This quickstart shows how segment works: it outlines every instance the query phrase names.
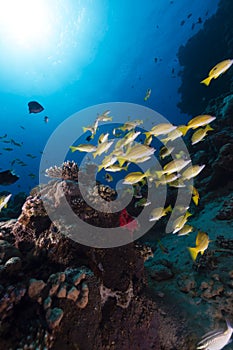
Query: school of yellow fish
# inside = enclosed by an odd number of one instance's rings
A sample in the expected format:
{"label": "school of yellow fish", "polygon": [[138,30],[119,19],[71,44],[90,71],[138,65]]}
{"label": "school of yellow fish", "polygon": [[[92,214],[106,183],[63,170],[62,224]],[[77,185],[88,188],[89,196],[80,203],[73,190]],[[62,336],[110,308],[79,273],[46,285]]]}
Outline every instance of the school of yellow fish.
{"label": "school of yellow fish", "polygon": [[[155,155],[156,149],[151,146],[153,139],[159,136],[161,142],[165,145],[160,148],[159,153],[160,159],[164,161],[167,157],[174,158],[166,163],[159,172],[149,168],[144,172],[140,171],[130,172],[124,177],[123,184],[133,185],[135,190],[136,186],[153,183],[156,186],[186,187],[190,192],[193,203],[197,206],[199,202],[199,194],[197,189],[193,186],[188,185],[187,181],[196,177],[204,168],[205,164],[197,165],[190,164],[192,160],[187,160],[186,156],[183,151],[177,152],[172,142],[177,139],[186,135],[192,129],[191,144],[194,145],[204,140],[208,133],[214,130],[210,125],[216,118],[210,115],[198,115],[193,118],[185,125],[176,126],[170,123],[164,123],[156,124],[149,130],[143,131],[143,120],[128,120],[125,124],[120,127],[116,128],[112,131],[113,138],[120,138],[114,145],[114,139],[109,140],[109,133],[101,134],[96,145],[90,143],[80,144],[76,146],[69,146],[72,152],[78,151],[92,153],[94,158],[98,157],[111,150],[110,154],[106,155],[98,167],[98,171],[105,170],[105,180],[109,182],[113,181],[113,177],[110,173],[112,172],[127,171],[130,163],[138,164],[143,163]],[[193,227],[187,224],[188,219],[192,214],[188,211],[189,207],[185,208],[180,208],[181,215],[173,222],[173,234],[180,236],[186,235],[193,231]],[[208,247],[210,241],[207,233],[199,231],[196,237],[196,247],[188,247],[191,257],[195,261],[199,253],[203,254]],[[208,86],[212,80],[217,78],[228,70],[233,63],[233,59],[228,59],[219,63],[210,70],[208,77],[200,82]],[[92,134],[87,138],[88,142],[94,139],[100,122],[108,122],[113,120],[109,109],[98,115],[93,124],[82,128],[84,132],[88,131]],[[162,207],[152,208],[148,221],[157,221],[171,212],[173,209],[170,204],[167,208]],[[135,207],[143,207],[151,205],[151,202],[141,196],[134,196],[139,200],[135,203]],[[143,101],[147,101],[151,95],[151,89],[148,88]],[[144,136],[144,140],[139,143],[135,141],[139,135]]]}
{"label": "school of yellow fish", "polygon": [[[113,130],[113,139],[109,139],[109,133],[99,135],[97,144],[88,143],[69,146],[72,152],[78,151],[92,153],[94,158],[98,157],[108,152],[109,154],[105,156],[98,167],[98,171],[105,170],[105,180],[109,182],[113,181],[113,176],[109,173],[127,170],[130,163],[138,164],[143,163],[152,158],[157,150],[150,145],[154,137],[160,136],[165,137],[161,140],[165,145],[159,151],[159,157],[164,160],[173,154],[173,160],[169,160],[160,171],[156,171],[149,168],[145,172],[139,171],[131,172],[126,175],[123,180],[123,184],[127,184],[135,186],[139,184],[152,183],[157,187],[159,186],[186,187],[186,181],[196,177],[204,168],[206,164],[196,165],[190,164],[192,160],[187,160],[182,152],[176,153],[172,143],[176,139],[185,135],[189,130],[193,130],[191,141],[193,145],[203,140],[208,133],[214,129],[209,125],[216,117],[209,115],[198,115],[192,119],[185,125],[177,126],[170,123],[163,123],[154,125],[150,130],[146,131],[142,127],[143,120],[129,120],[123,125]],[[188,234],[193,231],[193,227],[187,224],[188,218],[191,214],[187,208],[181,208],[181,215],[173,222],[173,233],[180,236]],[[194,261],[200,251],[202,253],[208,248],[209,239],[207,233],[199,232],[196,239],[196,247],[192,248],[188,248]],[[95,119],[94,124],[82,129],[91,133],[89,140],[94,139],[100,122],[112,121],[112,116],[110,116],[110,110],[106,110]],[[148,221],[157,221],[172,211],[171,204],[166,208],[152,208]],[[196,188],[189,186],[188,189],[192,196],[192,201],[196,206],[199,202],[199,194]],[[152,204],[143,198],[138,200],[134,206],[147,206]],[[144,137],[144,141],[138,144],[135,140],[139,135]],[[115,138],[120,138],[114,144]]]}

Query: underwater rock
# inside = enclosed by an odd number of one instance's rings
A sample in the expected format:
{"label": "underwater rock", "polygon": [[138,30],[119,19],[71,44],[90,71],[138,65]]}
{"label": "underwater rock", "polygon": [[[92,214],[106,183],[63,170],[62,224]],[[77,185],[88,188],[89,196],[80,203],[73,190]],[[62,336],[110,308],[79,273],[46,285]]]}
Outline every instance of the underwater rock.
{"label": "underwater rock", "polygon": [[18,304],[24,296],[26,292],[26,287],[22,284],[16,284],[15,286],[11,285],[10,285],[4,290],[4,294],[0,297],[0,318],[1,322],[3,320],[10,315],[13,310],[14,306]]}
{"label": "underwater rock", "polygon": [[[14,348],[31,346],[35,348],[40,344],[49,349],[59,349],[70,350],[70,343],[81,349],[106,349],[114,343],[114,347],[119,349],[142,348],[147,344],[155,349],[160,350],[157,328],[157,313],[155,305],[145,294],[146,281],[144,267],[144,259],[152,254],[149,249],[136,248],[134,243],[112,249],[98,249],[84,246],[68,238],[69,228],[63,222],[61,209],[61,220],[51,222],[45,210],[41,196],[47,196],[48,200],[53,200],[58,209],[62,208],[60,195],[62,190],[75,213],[95,225],[110,227],[119,225],[119,213],[114,215],[95,210],[91,211],[83,199],[78,188],[77,177],[79,170],[73,162],[67,163],[64,171],[66,179],[51,180],[47,185],[41,187],[42,195],[36,189],[26,200],[23,206],[21,214],[17,220],[0,227],[2,238],[7,237],[7,243],[3,244],[3,263],[18,254],[22,261],[21,269],[18,274],[1,279],[2,291],[0,295],[0,303],[3,311],[0,315],[1,326],[6,328],[5,333],[0,333],[0,343],[4,344],[5,348]],[[116,194],[111,188],[97,183],[94,188],[88,184],[86,188],[87,194],[97,202],[100,195],[105,198],[104,205],[107,207]],[[101,286],[105,287],[111,295],[105,303],[101,303]],[[8,302],[13,289],[19,288],[17,284],[19,278],[24,292],[16,291],[14,299]],[[14,254],[6,254],[7,249],[11,250]],[[22,318],[27,320],[22,328]],[[27,296],[17,298],[18,293]],[[11,331],[13,326],[15,330],[13,335]],[[10,281],[12,289],[8,289]],[[17,309],[14,308],[17,299]]]}
{"label": "underwater rock", "polygon": [[218,235],[216,240],[216,244],[220,247],[226,249],[233,250],[233,239],[229,239],[225,237],[222,235]]}
{"label": "underwater rock", "polygon": [[22,265],[22,261],[21,261],[20,257],[13,257],[6,261],[6,262],[4,266],[5,270],[5,272],[10,274],[17,273],[21,270]]}
{"label": "underwater rock", "polygon": [[179,275],[179,277],[177,279],[177,284],[179,288],[179,290],[185,293],[189,293],[191,291],[196,289],[196,282],[194,278],[194,277],[184,273],[185,274]]}
{"label": "underwater rock", "polygon": [[150,277],[154,280],[158,281],[162,281],[170,279],[174,277],[174,274],[172,270],[171,269],[171,265],[167,260],[166,262],[164,258],[163,260],[158,260],[157,262],[153,263],[153,265],[150,270]]}
{"label": "underwater rock", "polygon": [[2,263],[6,263],[6,261],[13,257],[21,257],[21,255],[20,251],[7,241],[5,240],[0,240],[0,258],[2,262]]}
{"label": "underwater rock", "polygon": [[222,220],[232,220],[233,218],[233,197],[231,198],[230,198],[223,203],[222,207],[219,211],[216,216],[217,219]]}
{"label": "underwater rock", "polygon": [[29,281],[28,293],[29,297],[33,299],[38,297],[43,289],[45,288],[46,284],[43,280],[30,279],[32,280]]}
{"label": "underwater rock", "polygon": [[46,313],[46,320],[48,325],[50,329],[53,329],[58,327],[63,317],[64,313],[62,309],[58,308],[54,308],[52,309],[48,309],[48,311]]}

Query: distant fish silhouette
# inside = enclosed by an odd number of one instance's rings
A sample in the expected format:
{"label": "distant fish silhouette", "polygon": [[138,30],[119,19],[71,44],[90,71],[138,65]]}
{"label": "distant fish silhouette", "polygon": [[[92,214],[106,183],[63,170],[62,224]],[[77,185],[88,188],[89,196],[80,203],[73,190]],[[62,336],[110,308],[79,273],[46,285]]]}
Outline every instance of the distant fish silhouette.
{"label": "distant fish silhouette", "polygon": [[29,113],[38,113],[44,110],[44,109],[38,102],[34,101],[30,101],[28,104],[29,109]]}
{"label": "distant fish silhouette", "polygon": [[11,170],[5,170],[7,171],[0,172],[0,185],[10,185],[16,182],[19,178],[18,176],[14,174]]}
{"label": "distant fish silhouette", "polygon": [[49,119],[48,116],[45,116],[44,118],[44,122],[47,123],[48,123]]}

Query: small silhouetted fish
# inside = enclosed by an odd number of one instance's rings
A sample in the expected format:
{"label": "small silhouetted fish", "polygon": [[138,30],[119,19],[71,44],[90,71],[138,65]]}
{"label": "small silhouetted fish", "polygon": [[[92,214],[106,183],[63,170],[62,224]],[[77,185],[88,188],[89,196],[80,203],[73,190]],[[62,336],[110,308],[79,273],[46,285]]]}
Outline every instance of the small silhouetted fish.
{"label": "small silhouetted fish", "polygon": [[182,26],[185,24],[185,20],[182,20],[180,23],[181,27]]}
{"label": "small silhouetted fish", "polygon": [[4,140],[3,143],[10,143],[12,142],[8,140]]}
{"label": "small silhouetted fish", "polygon": [[154,59],[155,64],[156,63],[158,62],[158,58],[156,56]]}
{"label": "small silhouetted fish", "polygon": [[22,146],[22,143],[19,143],[15,141],[14,141],[12,138],[10,142],[14,145],[20,147]]}
{"label": "small silhouetted fish", "polygon": [[44,118],[44,122],[47,123],[48,123],[49,119],[48,116],[45,116]]}
{"label": "small silhouetted fish", "polygon": [[25,130],[25,127],[24,126],[20,126],[21,129]]}
{"label": "small silhouetted fish", "polygon": [[13,151],[13,148],[7,147],[5,148],[3,148],[3,150],[8,151]]}
{"label": "small silhouetted fish", "polygon": [[192,15],[192,13],[191,13],[187,16],[188,20]]}
{"label": "small silhouetted fish", "polygon": [[37,157],[31,154],[26,154],[26,156],[32,158],[33,159]]}
{"label": "small silhouetted fish", "polygon": [[175,69],[173,67],[172,70],[172,74],[174,74]]}
{"label": "small silhouetted fish", "polygon": [[10,170],[5,170],[7,171],[0,172],[0,185],[10,185],[16,182],[19,178],[15,173]]}
{"label": "small silhouetted fish", "polygon": [[6,134],[2,136],[0,136],[0,139],[8,137],[7,136],[7,134]]}
{"label": "small silhouetted fish", "polygon": [[38,113],[44,110],[44,109],[38,102],[34,101],[30,101],[28,104],[29,109],[29,113]]}
{"label": "small silhouetted fish", "polygon": [[201,17],[199,17],[197,23],[202,23],[202,21]]}

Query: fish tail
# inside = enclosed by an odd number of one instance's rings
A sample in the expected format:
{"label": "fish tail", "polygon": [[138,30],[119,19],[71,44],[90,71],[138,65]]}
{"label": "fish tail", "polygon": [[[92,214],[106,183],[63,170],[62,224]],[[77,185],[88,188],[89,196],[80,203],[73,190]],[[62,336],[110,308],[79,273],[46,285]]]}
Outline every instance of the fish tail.
{"label": "fish tail", "polygon": [[198,199],[199,199],[197,195],[194,195],[192,198],[193,201],[196,206],[198,205]]}
{"label": "fish tail", "polygon": [[71,152],[75,152],[76,151],[76,147],[74,146],[73,146],[68,147],[70,148]]}
{"label": "fish tail", "polygon": [[209,86],[210,82],[212,79],[212,77],[207,77],[207,78],[201,81],[200,83],[202,83],[206,85],[207,86]]}
{"label": "fish tail", "polygon": [[188,248],[188,249],[193,260],[194,262],[196,260],[198,253],[198,252],[197,248],[189,247]]}
{"label": "fish tail", "polygon": [[117,159],[119,163],[120,167],[122,167],[126,160],[123,158],[120,157],[118,158]]}
{"label": "fish tail", "polygon": [[215,130],[209,125],[206,126],[206,131],[210,131]]}
{"label": "fish tail", "polygon": [[172,207],[171,204],[165,209],[166,213],[167,213],[172,211]]}
{"label": "fish tail", "polygon": [[83,132],[86,132],[88,129],[85,127],[83,127]]}
{"label": "fish tail", "polygon": [[162,171],[155,171],[156,176],[157,174],[158,179],[162,179],[161,178],[164,174],[164,172]]}
{"label": "fish tail", "polygon": [[169,139],[170,138],[166,138],[159,140],[165,145],[168,143]]}
{"label": "fish tail", "polygon": [[182,133],[184,137],[189,129],[188,126],[184,125],[182,125],[177,128],[181,133],[182,131]]}
{"label": "fish tail", "polygon": [[150,132],[145,132],[144,134],[146,135],[146,139],[148,139],[151,134]]}

